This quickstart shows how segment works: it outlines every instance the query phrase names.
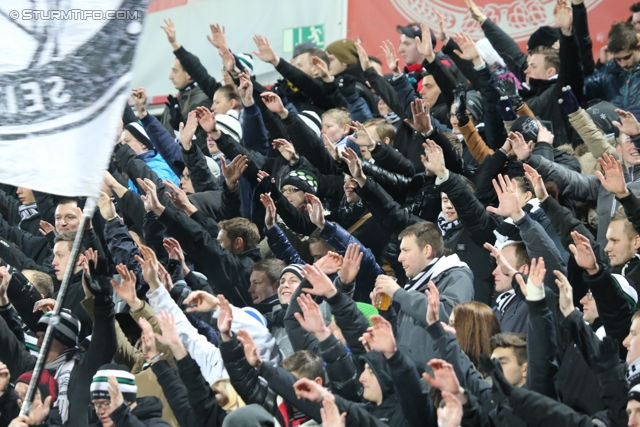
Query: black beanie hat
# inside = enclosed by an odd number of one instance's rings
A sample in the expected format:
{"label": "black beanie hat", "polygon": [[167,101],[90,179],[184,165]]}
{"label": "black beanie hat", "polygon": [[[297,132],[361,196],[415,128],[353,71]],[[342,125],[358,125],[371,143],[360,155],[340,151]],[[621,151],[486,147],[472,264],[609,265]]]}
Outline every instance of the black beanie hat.
{"label": "black beanie hat", "polygon": [[281,189],[286,185],[291,185],[307,193],[315,195],[318,189],[318,181],[314,174],[308,171],[298,170],[292,170],[285,176],[281,183]]}
{"label": "black beanie hat", "polygon": [[477,92],[473,91],[468,91],[466,94],[466,106],[470,113],[475,118],[478,123],[482,122],[483,114],[482,103],[481,96]]}
{"label": "black beanie hat", "polygon": [[124,126],[124,130],[129,131],[135,139],[136,139],[148,149],[150,150],[155,149],[150,139],[142,125],[138,122],[131,122]]}
{"label": "black beanie hat", "polygon": [[536,120],[528,116],[519,116],[513,123],[510,129],[510,132],[518,132],[522,134],[526,142],[532,141],[537,142],[538,135],[539,129],[538,124]]}
{"label": "black beanie hat", "polygon": [[548,26],[542,26],[531,35],[527,44],[527,49],[529,52],[533,51],[536,47],[541,46],[552,47],[555,42],[559,40],[560,37],[560,33],[559,29]]}

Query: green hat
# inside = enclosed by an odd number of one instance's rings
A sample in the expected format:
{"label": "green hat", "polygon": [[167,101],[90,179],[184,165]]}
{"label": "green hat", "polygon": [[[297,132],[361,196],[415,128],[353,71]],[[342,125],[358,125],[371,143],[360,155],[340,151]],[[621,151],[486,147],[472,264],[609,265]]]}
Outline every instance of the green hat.
{"label": "green hat", "polygon": [[373,315],[378,315],[379,313],[378,309],[373,306],[373,305],[361,302],[356,302],[356,306],[367,319],[369,325],[372,325],[370,318]]}

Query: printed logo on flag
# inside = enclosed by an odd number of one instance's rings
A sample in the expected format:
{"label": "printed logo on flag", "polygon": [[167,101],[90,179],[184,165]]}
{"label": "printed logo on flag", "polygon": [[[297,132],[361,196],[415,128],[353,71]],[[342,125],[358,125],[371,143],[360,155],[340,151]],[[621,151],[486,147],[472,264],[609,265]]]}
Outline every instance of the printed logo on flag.
{"label": "printed logo on flag", "polygon": [[[147,2],[143,0],[104,0],[98,5],[106,11],[125,11],[124,16],[135,17],[139,19],[121,19],[120,15],[114,15],[114,19],[103,19],[110,14],[102,14],[102,19],[91,19],[101,14],[85,14],[85,19],[72,19],[78,14],[68,13],[56,13],[63,4],[68,10],[96,10],[97,2],[88,0],[70,0],[63,2],[52,0],[40,0],[31,2],[5,2],[0,7],[0,38],[5,41],[0,48],[3,60],[0,66],[0,140],[14,140],[36,135],[45,135],[72,129],[97,117],[125,90],[130,80],[130,69],[137,42],[140,35]],[[20,3],[25,3],[26,8],[20,9]]]}

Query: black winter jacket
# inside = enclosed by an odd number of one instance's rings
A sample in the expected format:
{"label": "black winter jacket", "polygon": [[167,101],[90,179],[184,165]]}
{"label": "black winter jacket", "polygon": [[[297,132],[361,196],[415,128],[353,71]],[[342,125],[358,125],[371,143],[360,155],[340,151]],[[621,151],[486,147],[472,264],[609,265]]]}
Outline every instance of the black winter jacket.
{"label": "black winter jacket", "polygon": [[[150,396],[136,399],[136,406],[132,411],[127,404],[123,404],[117,408],[110,414],[110,418],[114,421],[116,427],[170,427],[170,424],[162,419],[162,413],[163,405],[159,398],[154,396]],[[101,427],[102,423],[99,421],[89,427]]]}

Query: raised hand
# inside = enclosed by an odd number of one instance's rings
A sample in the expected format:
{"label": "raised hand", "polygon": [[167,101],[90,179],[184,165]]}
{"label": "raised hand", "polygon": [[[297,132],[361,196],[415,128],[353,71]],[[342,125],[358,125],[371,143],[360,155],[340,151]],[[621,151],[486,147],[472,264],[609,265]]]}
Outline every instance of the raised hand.
{"label": "raised hand", "polygon": [[174,51],[179,49],[181,46],[177,41],[176,36],[176,32],[174,24],[171,19],[164,19],[164,24],[166,25],[160,27],[164,30],[167,37],[167,39],[171,45]]}
{"label": "raised hand", "polygon": [[170,259],[174,259],[180,261],[182,265],[183,269],[183,274],[186,276],[190,271],[186,264],[186,260],[182,249],[180,243],[176,239],[172,238],[164,238],[163,241],[163,246],[167,252]]}
{"label": "raised hand", "polygon": [[9,369],[8,369],[7,365],[2,362],[0,362],[0,392],[4,393],[6,390],[9,383],[10,375]]}
{"label": "raised hand", "polygon": [[395,280],[391,277],[383,274],[378,276],[375,281],[374,294],[383,293],[393,298],[396,291],[400,289],[400,287]]}
{"label": "raised hand", "polygon": [[158,270],[160,282],[164,285],[165,289],[170,293],[173,288],[173,281],[171,276],[162,264],[158,264],[159,270],[159,272]]}
{"label": "raised hand", "polygon": [[[117,217],[116,209],[111,199],[105,192],[101,192],[100,197],[98,200],[98,205],[100,212],[101,216],[107,221],[111,221]],[[50,231],[48,231],[42,234],[46,234]],[[47,224],[52,227],[48,222]]]}
{"label": "raised hand", "polygon": [[277,215],[276,207],[274,202],[270,195],[265,193],[259,196],[261,202],[265,208],[265,225],[269,230],[275,226]]}
{"label": "raised hand", "polygon": [[221,43],[218,52],[220,56],[224,66],[224,70],[230,74],[234,76],[239,74],[240,70],[237,66],[235,56],[231,52],[225,43]]}
{"label": "raised hand", "polygon": [[355,45],[357,50],[360,64],[363,71],[366,71],[369,67],[370,69],[370,61],[368,56],[365,50],[362,46],[361,44],[357,43]]}
{"label": "raised hand", "polygon": [[218,132],[216,126],[216,122],[214,113],[207,108],[202,106],[200,106],[195,109],[199,125],[208,133],[214,133]]}
{"label": "raised hand", "polygon": [[238,86],[238,90],[241,97],[243,106],[248,107],[252,106],[255,102],[253,96],[253,86],[248,69],[238,75],[240,81],[240,85]]}
{"label": "raised hand", "polygon": [[361,250],[360,246],[356,243],[351,243],[346,250],[343,258],[342,267],[338,271],[338,276],[343,284],[351,284],[356,280],[364,254]]}
{"label": "raised hand", "polygon": [[322,401],[323,406],[320,411],[322,422],[322,427],[346,427],[346,419],[347,415],[346,411],[341,414],[335,402],[335,397],[332,395],[325,397]]}
{"label": "raised hand", "polygon": [[318,75],[324,82],[329,83],[333,82],[333,77],[330,75],[329,68],[325,61],[317,56],[310,57],[313,65],[314,65]]}
{"label": "raised hand", "polygon": [[[528,283],[525,283],[522,275],[517,275],[516,280],[519,285],[522,292],[525,296],[527,300],[536,300],[544,298],[544,293],[541,289],[544,283],[544,279],[546,274],[544,259],[541,257],[538,259],[532,258],[529,273]],[[535,289],[538,288],[537,295],[530,295],[529,289]]]}
{"label": "raised hand", "polygon": [[367,330],[360,339],[361,342],[366,342],[370,349],[382,353],[388,360],[397,352],[396,343],[391,325],[388,321],[381,316],[377,315],[372,315],[370,319],[373,326],[368,328]]}
{"label": "raised hand", "polygon": [[331,395],[331,393],[321,385],[310,379],[306,378],[301,378],[293,386],[297,397],[300,399],[307,399],[314,402],[320,402]]}
{"label": "raised hand", "polygon": [[189,313],[194,312],[209,312],[214,310],[218,308],[219,304],[219,298],[204,291],[193,291],[184,301],[184,305],[188,308],[185,310]]}
{"label": "raised hand", "polygon": [[319,198],[311,194],[306,193],[305,196],[305,201],[307,205],[307,209],[311,222],[315,225],[321,230],[324,229],[326,223],[324,215],[324,209],[322,203]]}
{"label": "raised hand", "polygon": [[267,38],[260,35],[254,35],[253,40],[256,45],[258,49],[253,51],[254,54],[263,61],[270,63],[274,66],[277,66],[280,60],[280,58],[276,55]]}
{"label": "raised hand", "polygon": [[328,135],[323,134],[322,137],[323,142],[326,148],[330,155],[334,160],[339,161],[341,160],[341,156],[333,142],[326,136]]}
{"label": "raised hand", "polygon": [[423,146],[425,150],[425,155],[421,155],[421,159],[425,169],[433,173],[440,178],[447,176],[447,170],[445,164],[443,152],[442,148],[433,141],[429,139],[427,139]]}
{"label": "raised hand", "polygon": [[207,35],[207,40],[216,48],[220,48],[220,44],[226,44],[226,40],[225,27],[215,23],[210,25],[211,36]]}
{"label": "raised hand", "polygon": [[416,98],[416,100],[411,102],[411,108],[413,121],[408,118],[404,120],[407,124],[415,130],[423,134],[427,134],[433,129],[431,120],[430,111],[430,106],[428,102],[424,101],[420,98]]}
{"label": "raised hand", "polygon": [[131,96],[134,102],[135,107],[137,112],[140,119],[144,118],[147,114],[147,108],[146,110],[147,100],[147,94],[145,88],[141,87],[139,88],[133,88],[132,91]]}
{"label": "raised hand", "polygon": [[46,235],[51,232],[55,233],[56,231],[55,227],[47,221],[41,220],[39,224],[39,230],[42,235]]}
{"label": "raised hand", "polygon": [[545,200],[549,196],[547,191],[543,180],[541,176],[534,168],[529,165],[525,163],[523,166],[525,172],[525,176],[529,181],[532,185],[536,196],[541,202]]}
{"label": "raised hand", "polygon": [[484,62],[481,57],[478,51],[474,42],[468,34],[464,33],[457,33],[452,37],[457,44],[458,44],[461,50],[454,50],[454,53],[464,60],[468,60],[473,62],[475,66],[479,66]]}
{"label": "raised hand", "polygon": [[520,220],[525,214],[520,205],[520,203],[516,193],[517,184],[515,180],[511,180],[507,177],[500,174],[498,176],[498,180],[494,179],[493,184],[499,199],[499,205],[497,208],[490,206],[486,208],[488,211],[501,216],[511,218],[516,222]]}
{"label": "raised hand", "polygon": [[616,109],[615,112],[619,117],[621,121],[612,121],[612,123],[620,132],[625,134],[631,137],[637,136],[640,132],[640,125],[633,114],[629,112],[620,109]]}
{"label": "raised hand", "polygon": [[40,391],[36,389],[36,391],[33,402],[33,405],[29,414],[27,418],[28,420],[28,425],[39,425],[43,423],[49,414],[52,400],[52,396],[48,396],[44,401],[42,401]]}
{"label": "raised hand", "polygon": [[252,367],[257,368],[261,367],[262,361],[258,349],[250,334],[244,329],[240,329],[238,332],[238,340],[243,344],[245,353],[245,357],[247,361]]}
{"label": "raised hand", "polygon": [[140,317],[138,321],[140,327],[142,331],[141,338],[141,345],[145,360],[149,363],[152,358],[159,354],[156,344],[156,339],[152,327],[148,321],[144,317]]}
{"label": "raised hand", "polygon": [[571,36],[572,32],[572,8],[563,0],[557,0],[557,5],[554,11],[554,18],[556,26],[561,29],[561,32],[566,36]]}
{"label": "raised hand", "polygon": [[470,11],[470,12],[473,19],[480,23],[481,26],[486,18],[483,13],[481,9],[472,1],[474,0],[465,0],[465,2]]}
{"label": "raised hand", "polygon": [[243,155],[237,155],[229,165],[226,165],[226,162],[223,156],[221,160],[222,173],[225,178],[225,182],[228,189],[232,190],[232,191],[236,189],[239,180],[248,167],[248,158]]}
{"label": "raised hand", "polygon": [[174,351],[181,348],[186,353],[180,340],[179,334],[176,325],[174,315],[165,310],[161,310],[156,316],[161,333],[154,333],[155,338],[161,343],[169,347],[172,351],[178,360],[182,358],[177,356]]}
{"label": "raised hand", "polygon": [[578,266],[582,268],[590,275],[594,275],[600,270],[592,247],[589,239],[576,231],[572,231],[571,236],[574,242],[575,243],[568,246],[575,259]]}
{"label": "raised hand", "polygon": [[415,37],[416,47],[419,53],[431,64],[435,59],[435,55],[430,35],[430,30],[426,23],[422,22],[420,25],[422,32],[422,39]]}
{"label": "raised hand", "polygon": [[556,277],[555,282],[558,287],[559,291],[559,305],[560,309],[565,317],[569,316],[575,309],[573,301],[573,289],[565,275],[561,272],[557,270],[554,270],[554,274]]}
{"label": "raised hand", "polygon": [[56,300],[51,298],[46,298],[48,299],[42,299],[35,302],[33,311],[34,313],[40,311],[44,313],[46,313],[53,310],[56,304]]}
{"label": "raised hand", "polygon": [[9,284],[13,276],[10,274],[5,266],[0,266],[0,305],[4,306],[8,305],[10,301],[7,296],[7,292]]}
{"label": "raised hand", "polygon": [[597,171],[595,173],[604,188],[615,195],[616,197],[621,198],[629,195],[629,190],[627,189],[621,162],[617,160],[612,156],[606,153],[601,157],[597,159],[602,168],[603,172]]}
{"label": "raised hand", "polygon": [[321,341],[329,337],[331,333],[326,325],[325,325],[320,308],[310,295],[306,294],[301,294],[297,299],[297,301],[300,306],[302,313],[295,312],[294,315],[300,324],[307,332],[312,333]]}
{"label": "raised hand", "polygon": [[162,284],[159,278],[159,264],[155,252],[145,245],[141,245],[139,248],[142,257],[135,255],[135,259],[139,262],[142,268],[143,277],[150,287],[151,291],[157,290]]}
{"label": "raised hand", "polygon": [[489,251],[491,256],[495,259],[498,266],[500,267],[502,274],[510,278],[518,272],[506,259],[500,250],[488,243],[486,243],[482,246]]}
{"label": "raised hand", "polygon": [[109,376],[108,381],[108,390],[110,397],[110,404],[111,412],[115,411],[119,407],[124,403],[124,398],[122,393],[119,387],[118,382],[115,376]]}
{"label": "raised hand", "polygon": [[384,40],[381,47],[383,52],[385,56],[385,59],[389,68],[393,74],[397,76],[401,74],[399,67],[399,59],[397,55],[393,44],[388,40]]}
{"label": "raised hand", "polygon": [[181,188],[169,180],[165,180],[164,183],[173,193],[167,191],[165,194],[166,196],[174,206],[185,213],[190,216],[198,210],[189,199],[185,191]]}
{"label": "raised hand", "polygon": [[446,406],[437,408],[438,426],[441,427],[456,427],[460,426],[463,414],[463,407],[461,402],[453,394],[443,390],[442,397]]}
{"label": "raised hand", "polygon": [[193,138],[198,126],[197,114],[195,110],[188,113],[188,116],[186,126],[182,121],[179,125],[179,138],[181,143],[185,150],[190,150],[192,145]]}
{"label": "raised hand", "polygon": [[425,372],[422,376],[431,386],[444,392],[448,392],[458,397],[464,394],[464,390],[460,385],[452,365],[441,359],[431,359],[427,365],[433,369],[433,376]]}
{"label": "raised hand", "polygon": [[446,30],[446,25],[444,17],[440,11],[436,9],[435,12],[438,18],[438,22],[439,26],[438,36],[441,40],[443,44],[444,45],[448,44],[449,38],[449,37]]}
{"label": "raised hand", "polygon": [[348,138],[360,146],[370,150],[376,146],[376,142],[368,131],[364,125],[357,121],[353,121],[353,126],[351,126],[351,130],[356,133],[358,137],[350,136]]}
{"label": "raised hand", "polygon": [[264,92],[260,95],[263,102],[268,109],[272,112],[278,115],[283,119],[288,116],[288,112],[284,106],[280,97],[276,94],[272,92]]}
{"label": "raised hand", "polygon": [[361,161],[355,152],[351,148],[347,147],[342,154],[342,158],[348,166],[351,177],[355,179],[362,188],[366,182],[366,177],[364,174]]}
{"label": "raised hand", "polygon": [[309,281],[313,288],[303,288],[303,291],[313,295],[322,296],[326,298],[331,298],[337,294],[337,290],[328,276],[320,270],[320,268],[314,265],[307,264],[302,267],[302,276]]}
{"label": "raised hand", "polygon": [[143,302],[138,297],[136,291],[136,275],[123,264],[116,265],[116,270],[121,278],[121,284],[119,285],[115,280],[111,280],[111,284],[117,295],[128,304],[131,310],[138,310],[143,306]]}
{"label": "raised hand", "polygon": [[343,261],[343,257],[339,254],[330,250],[326,255],[316,261],[313,265],[319,268],[323,273],[327,275],[331,275],[337,273],[342,267]]}
{"label": "raised hand", "polygon": [[517,132],[509,132],[508,137],[514,152],[520,161],[525,162],[530,158],[532,150],[531,143],[525,142],[524,138],[521,133]]}
{"label": "raised hand", "polygon": [[545,142],[553,146],[554,136],[555,138],[554,134],[541,124],[540,121],[537,121],[539,131],[538,132],[537,142]]}
{"label": "raised hand", "polygon": [[222,341],[228,341],[232,338],[231,333],[231,329],[233,318],[233,314],[232,309],[227,299],[222,295],[218,296],[219,306],[219,310],[217,324],[219,332],[220,330]]}
{"label": "raised hand", "polygon": [[272,145],[275,150],[279,151],[282,156],[290,163],[294,163],[298,160],[298,156],[292,143],[283,138],[273,139]]}
{"label": "raised hand", "polygon": [[426,319],[428,325],[431,325],[439,321],[440,295],[438,290],[434,283],[430,280],[428,283],[428,288],[424,290],[428,298],[427,312]]}
{"label": "raised hand", "polygon": [[160,202],[157,195],[156,190],[156,185],[150,179],[146,178],[143,181],[141,178],[137,178],[137,182],[140,187],[145,193],[145,195],[141,195],[141,198],[144,204],[145,210],[148,212],[152,211],[158,215],[161,215],[165,208]]}

